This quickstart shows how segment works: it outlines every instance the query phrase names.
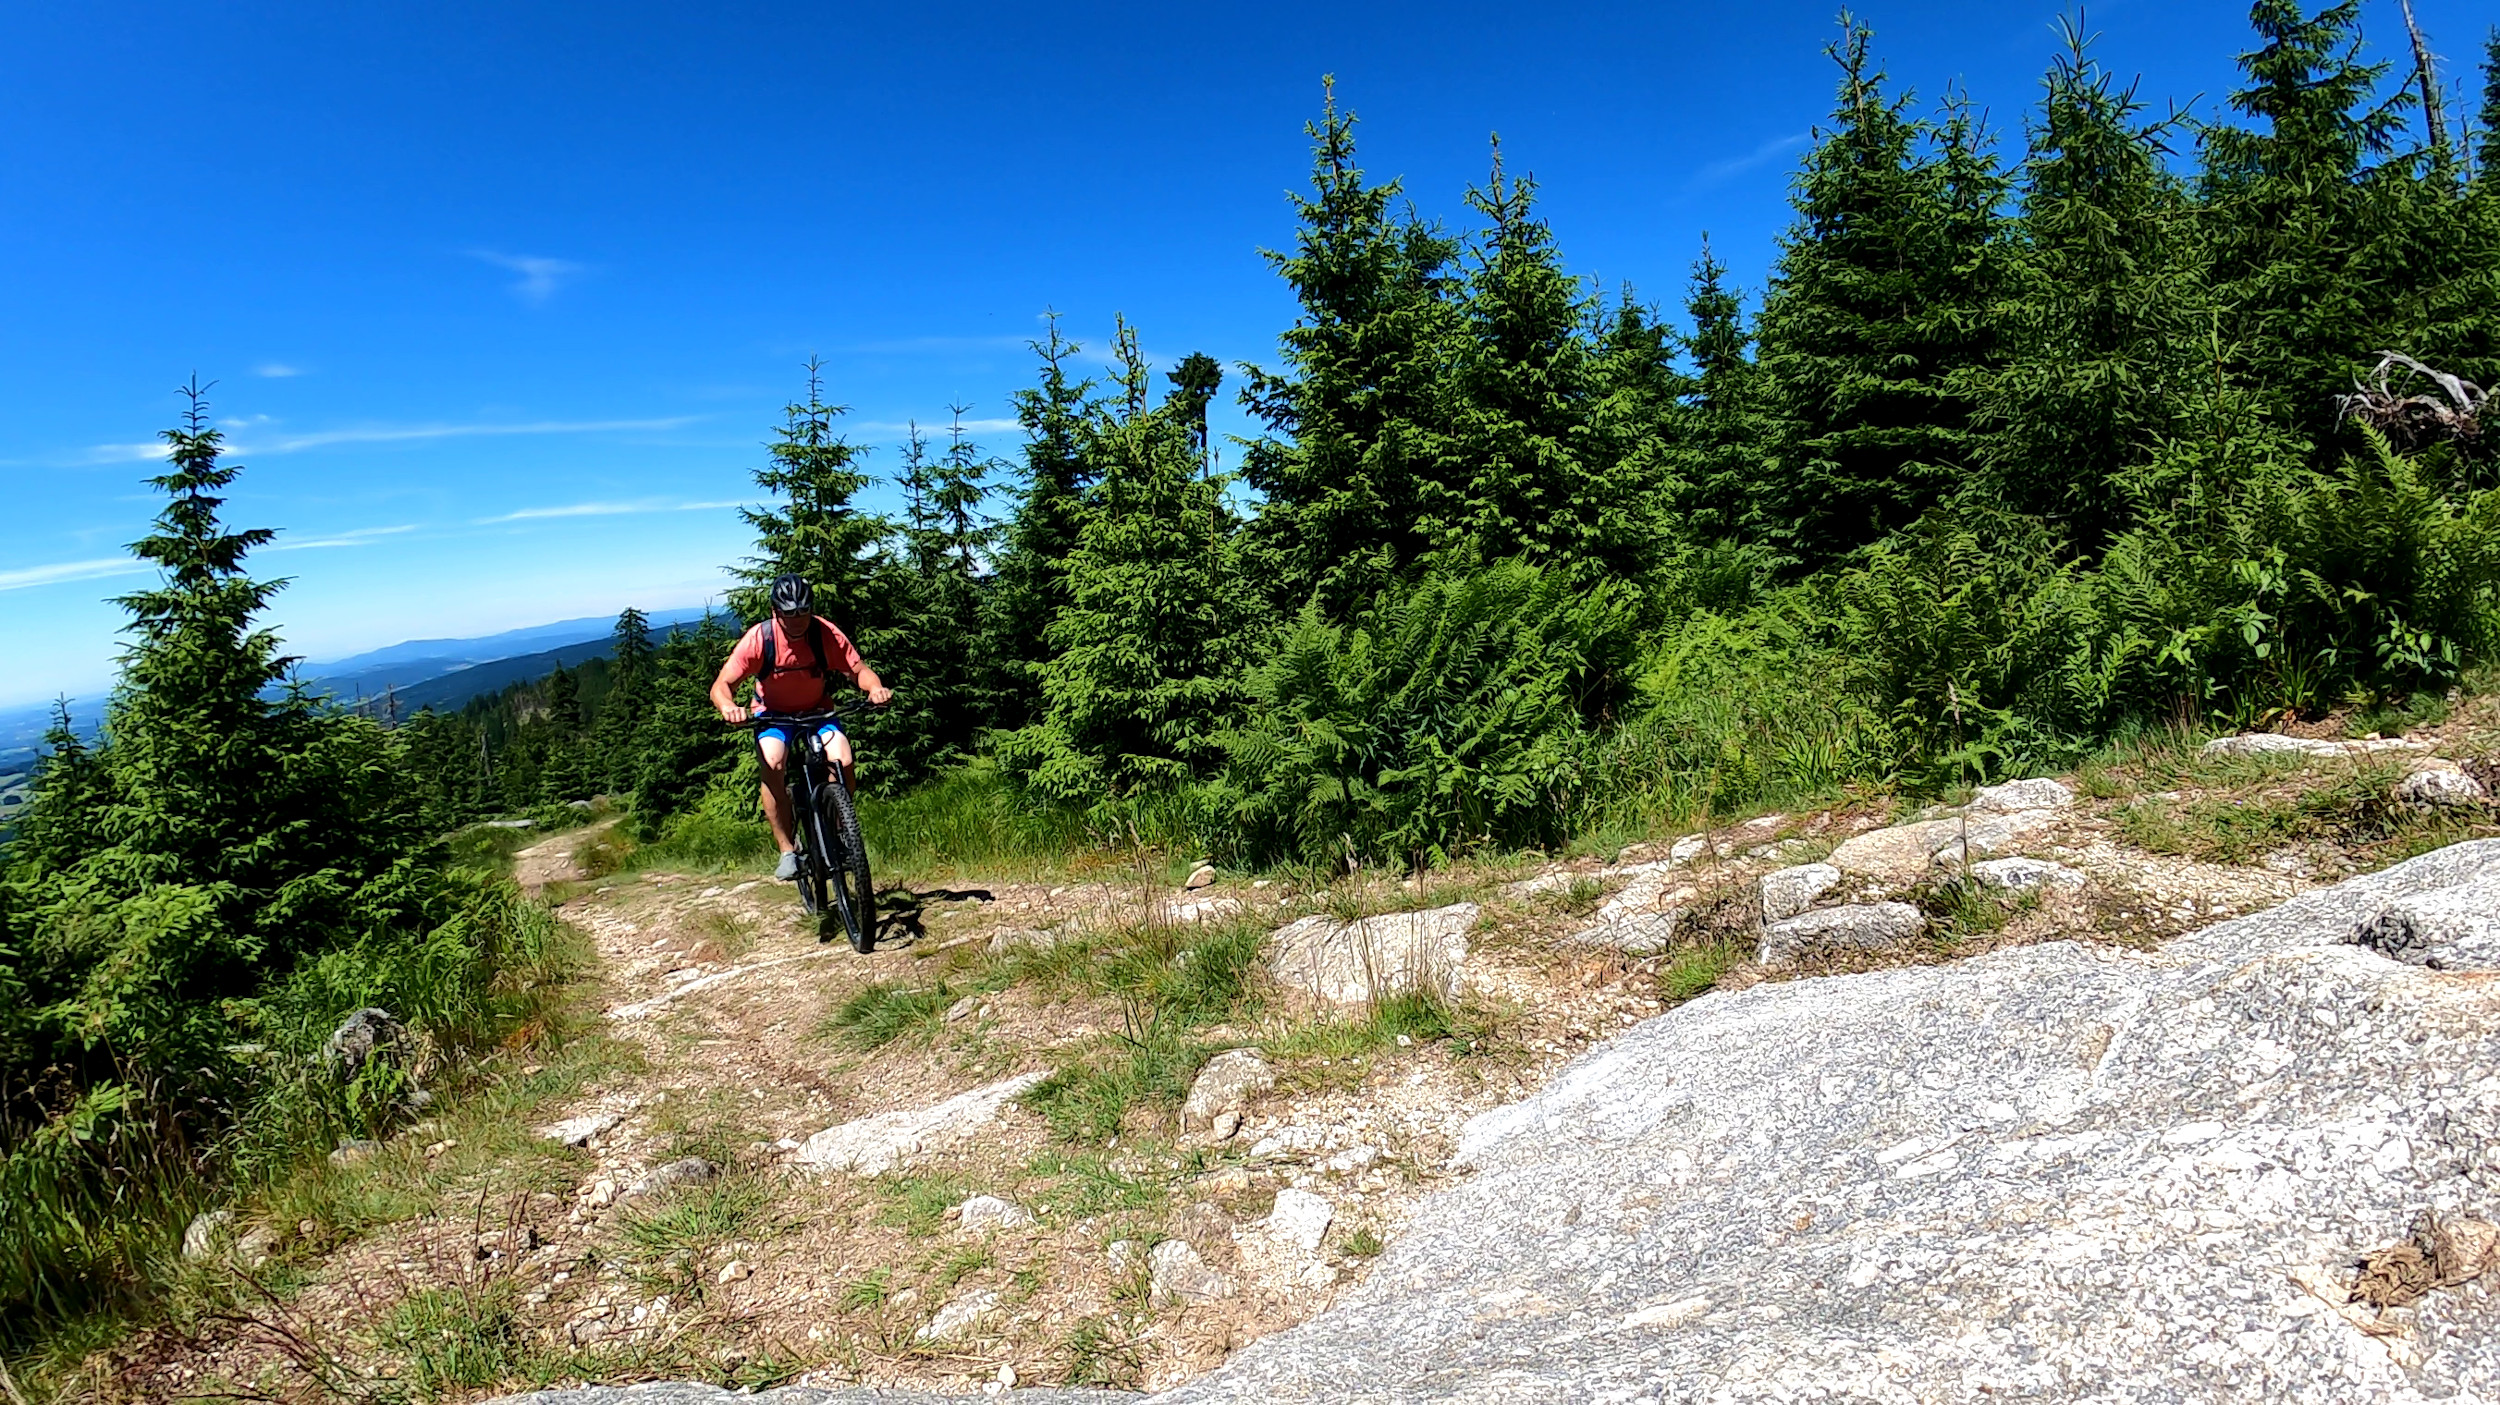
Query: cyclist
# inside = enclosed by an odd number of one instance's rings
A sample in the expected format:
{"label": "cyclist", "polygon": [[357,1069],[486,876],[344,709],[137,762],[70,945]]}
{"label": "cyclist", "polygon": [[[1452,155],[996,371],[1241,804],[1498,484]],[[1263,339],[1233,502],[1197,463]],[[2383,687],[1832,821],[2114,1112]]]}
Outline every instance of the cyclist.
{"label": "cyclist", "polygon": [[[803,576],[788,572],[775,578],[770,591],[771,615],[748,630],[732,650],[710,690],[710,700],[723,720],[734,725],[775,715],[824,711],[831,705],[835,674],[851,680],[877,706],[894,696],[838,627],[812,613],[812,587]],[[795,738],[792,727],[766,726],[756,732],[762,769],[761,801],[781,853],[775,877],[787,881],[798,877],[794,816],[790,813],[784,769]],[[855,790],[853,746],[837,721],[827,721],[816,729],[839,767],[845,787]],[[748,678],[757,679],[753,708],[735,702],[735,685]]]}

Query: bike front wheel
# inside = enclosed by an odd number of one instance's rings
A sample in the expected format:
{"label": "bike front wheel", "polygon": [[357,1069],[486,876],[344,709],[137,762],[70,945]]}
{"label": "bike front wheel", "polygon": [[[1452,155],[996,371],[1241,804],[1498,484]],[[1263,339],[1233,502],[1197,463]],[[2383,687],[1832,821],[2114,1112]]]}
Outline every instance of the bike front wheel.
{"label": "bike front wheel", "polygon": [[830,843],[824,848],[832,881],[832,906],[837,909],[854,950],[864,954],[873,951],[876,938],[875,896],[866,848],[861,834],[855,800],[838,777],[829,777],[819,793],[822,826]]}
{"label": "bike front wheel", "polygon": [[[829,908],[827,865],[823,857],[827,853],[826,836],[815,823],[807,822],[800,825],[797,840],[798,874],[796,879],[804,912],[813,917],[822,917]],[[792,787],[792,808],[802,817],[812,816],[817,808],[807,802],[813,798],[803,783]]]}

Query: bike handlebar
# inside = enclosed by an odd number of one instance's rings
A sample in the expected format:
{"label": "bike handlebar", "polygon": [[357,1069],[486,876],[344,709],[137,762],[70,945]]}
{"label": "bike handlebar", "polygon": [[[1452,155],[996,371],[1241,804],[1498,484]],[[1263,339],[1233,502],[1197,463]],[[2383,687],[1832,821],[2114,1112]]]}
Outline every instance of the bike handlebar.
{"label": "bike handlebar", "polygon": [[[742,723],[726,724],[753,730],[769,727],[790,727],[794,728],[818,726],[828,722],[840,723],[841,715],[831,709],[799,713],[753,713]],[[872,708],[881,709],[888,704],[866,704]]]}

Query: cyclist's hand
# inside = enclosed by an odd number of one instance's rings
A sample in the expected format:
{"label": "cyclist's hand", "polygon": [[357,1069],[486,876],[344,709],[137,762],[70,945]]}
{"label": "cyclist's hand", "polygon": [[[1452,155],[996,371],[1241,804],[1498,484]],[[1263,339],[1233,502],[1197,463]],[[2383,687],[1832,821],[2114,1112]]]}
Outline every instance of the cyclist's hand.
{"label": "cyclist's hand", "polygon": [[721,710],[720,714],[724,722],[734,725],[745,723],[752,717],[751,709],[744,706],[733,705]]}
{"label": "cyclist's hand", "polygon": [[890,702],[894,695],[893,691],[890,687],[880,686],[868,693],[868,700],[872,706],[883,706]]}

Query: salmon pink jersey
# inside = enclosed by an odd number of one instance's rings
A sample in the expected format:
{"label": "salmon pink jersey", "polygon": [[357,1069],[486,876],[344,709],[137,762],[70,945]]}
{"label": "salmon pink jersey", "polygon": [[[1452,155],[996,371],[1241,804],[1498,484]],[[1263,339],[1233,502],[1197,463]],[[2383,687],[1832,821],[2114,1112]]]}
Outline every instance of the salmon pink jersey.
{"label": "salmon pink jersey", "polygon": [[773,674],[758,681],[757,698],[761,706],[773,712],[796,713],[822,709],[830,702],[834,677],[854,678],[865,665],[849,637],[830,621],[818,618],[825,676],[821,679],[812,671],[816,659],[803,632],[795,639],[780,631],[776,618],[769,617],[746,632],[733,649],[729,660],[732,679],[753,678],[762,670],[764,630],[776,631]]}

